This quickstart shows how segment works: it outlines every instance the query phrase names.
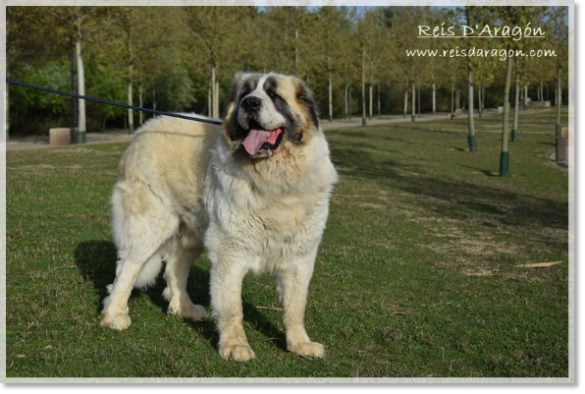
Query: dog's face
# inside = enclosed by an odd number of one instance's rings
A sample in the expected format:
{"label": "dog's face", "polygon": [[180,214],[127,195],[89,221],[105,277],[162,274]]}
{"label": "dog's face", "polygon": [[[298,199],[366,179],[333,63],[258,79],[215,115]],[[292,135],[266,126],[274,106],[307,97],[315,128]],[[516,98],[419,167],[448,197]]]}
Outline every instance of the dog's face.
{"label": "dog's face", "polygon": [[269,158],[278,153],[288,144],[299,146],[306,144],[319,129],[318,119],[316,107],[312,94],[304,82],[296,77],[276,74],[250,74],[238,73],[234,78],[231,91],[225,123],[225,136],[234,154],[245,156],[255,159]]}

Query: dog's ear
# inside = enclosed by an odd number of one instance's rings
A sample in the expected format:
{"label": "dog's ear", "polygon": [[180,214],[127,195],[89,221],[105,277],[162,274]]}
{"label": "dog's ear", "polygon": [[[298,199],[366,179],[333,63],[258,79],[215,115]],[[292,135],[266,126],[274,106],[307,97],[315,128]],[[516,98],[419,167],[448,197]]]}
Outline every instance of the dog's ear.
{"label": "dog's ear", "polygon": [[298,103],[302,105],[306,110],[308,115],[314,124],[316,130],[320,129],[319,128],[318,111],[317,105],[312,92],[306,83],[302,80],[297,78],[296,81],[296,96]]}

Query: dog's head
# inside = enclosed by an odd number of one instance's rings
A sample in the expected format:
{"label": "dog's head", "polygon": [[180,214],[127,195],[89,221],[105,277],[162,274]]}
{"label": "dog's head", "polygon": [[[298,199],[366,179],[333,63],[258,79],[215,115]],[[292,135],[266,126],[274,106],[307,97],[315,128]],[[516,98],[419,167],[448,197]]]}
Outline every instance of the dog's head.
{"label": "dog's head", "polygon": [[312,93],[303,81],[296,77],[271,73],[264,74],[237,73],[233,79],[225,123],[225,136],[234,154],[244,155],[254,159],[268,158],[279,153],[283,146],[290,144],[297,147],[306,144],[319,129],[318,117],[316,106]]}

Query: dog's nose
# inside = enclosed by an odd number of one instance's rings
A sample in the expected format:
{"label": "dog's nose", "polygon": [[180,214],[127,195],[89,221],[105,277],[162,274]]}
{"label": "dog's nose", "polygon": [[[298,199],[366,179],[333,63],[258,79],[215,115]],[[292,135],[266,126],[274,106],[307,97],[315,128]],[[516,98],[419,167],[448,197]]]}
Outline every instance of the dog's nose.
{"label": "dog's nose", "polygon": [[260,108],[261,104],[261,100],[259,98],[253,97],[247,97],[242,101],[241,106],[247,111],[254,111]]}

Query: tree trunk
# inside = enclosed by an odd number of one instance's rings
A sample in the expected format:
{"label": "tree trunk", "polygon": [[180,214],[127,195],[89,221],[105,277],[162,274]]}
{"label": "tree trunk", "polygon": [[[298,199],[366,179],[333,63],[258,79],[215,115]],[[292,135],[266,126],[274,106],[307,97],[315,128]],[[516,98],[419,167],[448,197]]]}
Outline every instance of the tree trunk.
{"label": "tree trunk", "polygon": [[461,108],[460,93],[460,89],[457,85],[456,90],[456,109],[457,109]]}
{"label": "tree trunk", "polygon": [[381,116],[381,108],[380,91],[380,83],[378,83],[377,97],[378,99],[378,116]]}
{"label": "tree trunk", "polygon": [[217,115],[215,111],[215,104],[216,100],[215,96],[216,94],[215,90],[216,82],[216,68],[214,65],[212,68],[211,90],[211,95],[212,99],[211,106],[212,110],[211,111],[211,117],[217,118]]}
{"label": "tree trunk", "polygon": [[328,104],[329,116],[330,123],[333,119],[333,114],[332,93],[332,74],[330,66],[330,57],[328,57],[328,100],[329,106]]}
{"label": "tree trunk", "polygon": [[509,172],[509,149],[508,145],[509,133],[508,131],[509,127],[508,123],[509,119],[509,109],[510,107],[509,102],[511,78],[512,61],[512,57],[508,57],[506,65],[506,78],[505,82],[504,105],[503,123],[502,134],[501,150],[500,163],[500,177],[508,176]]}
{"label": "tree trunk", "polygon": [[156,110],[156,88],[154,80],[154,78],[152,78],[152,91],[153,105],[153,109]]}
{"label": "tree trunk", "polygon": [[477,147],[474,124],[474,100],[473,77],[473,73],[471,68],[469,65],[468,72],[468,143],[470,152],[477,152]]}
{"label": "tree trunk", "polygon": [[482,106],[483,108],[482,93],[483,88],[480,84],[478,91],[478,110],[479,118],[483,117],[482,116]]}
{"label": "tree trunk", "polygon": [[215,96],[215,118],[218,118],[218,120],[221,116],[220,111],[220,106],[219,87],[219,80],[216,78],[214,93],[215,93],[214,98]]}
{"label": "tree trunk", "polygon": [[435,114],[436,112],[436,86],[434,82],[432,85],[432,114]]}
{"label": "tree trunk", "polygon": [[[133,66],[131,63],[128,67],[129,74],[127,82],[127,104],[129,105],[133,105],[133,93],[132,78]],[[128,111],[128,130],[129,134],[134,134],[133,110],[129,108]]]}
{"label": "tree trunk", "polygon": [[[142,78],[142,72],[140,72],[139,79],[139,107],[143,107],[143,97]],[[139,125],[140,127],[143,123],[143,111],[139,111]]]}
{"label": "tree trunk", "polygon": [[369,86],[369,119],[371,120],[373,117],[373,86],[371,83]]}
{"label": "tree trunk", "polygon": [[299,37],[298,28],[295,28],[295,50],[294,67],[294,71],[295,75],[298,75],[298,39]]}
{"label": "tree trunk", "polygon": [[373,62],[370,62],[370,75],[369,94],[369,119],[371,120],[373,117]]}
{"label": "tree trunk", "polygon": [[348,84],[345,85],[344,94],[344,98],[345,112],[344,112],[347,117],[348,113]]}
{"label": "tree trunk", "polygon": [[524,109],[527,109],[528,107],[528,87],[529,86],[525,85],[524,90]]}
{"label": "tree trunk", "polygon": [[411,122],[415,122],[415,102],[416,94],[415,83],[416,82],[412,81],[412,104],[411,102],[412,109]]}
{"label": "tree trunk", "polygon": [[[516,67],[516,82],[515,90],[514,113],[514,121],[511,136],[511,141],[516,141],[518,137],[518,124],[519,110],[518,106],[519,102],[520,84],[520,80],[518,70]],[[516,65],[517,67],[517,58],[516,60]]]}
{"label": "tree trunk", "polygon": [[[78,122],[77,143],[86,143],[86,115],[85,100],[81,99],[78,103]],[[83,60],[81,52],[81,43],[78,39],[75,44],[76,46],[77,69],[78,85],[78,94],[84,97],[85,93],[85,89],[84,70]]]}
{"label": "tree trunk", "polygon": [[558,77],[557,98],[557,112],[556,133],[555,131],[556,136],[560,136],[561,134],[561,114],[562,96],[562,92],[561,71],[561,67],[559,64],[558,69]]}
{"label": "tree trunk", "polygon": [[408,109],[408,84],[409,83],[405,82],[404,97],[404,117],[408,116],[407,115]]}
{"label": "tree trunk", "polygon": [[351,75],[349,78],[348,98],[348,104],[349,108],[348,110],[349,118],[349,122],[351,122],[352,118],[352,99],[351,80]]}
{"label": "tree trunk", "polygon": [[365,89],[365,60],[366,54],[365,47],[364,47],[362,52],[362,126],[366,126],[366,99],[365,94],[366,96]]}
{"label": "tree trunk", "polygon": [[455,88],[454,84],[452,84],[451,89],[451,119],[455,118],[454,117],[454,109],[455,103],[454,98],[455,92]]}
{"label": "tree trunk", "polygon": [[[71,124],[70,139],[70,143],[74,144],[77,139],[76,133],[78,124],[78,98],[72,97],[71,100]],[[70,45],[71,44],[72,49],[70,59],[70,78],[71,94],[77,94],[76,75],[76,51],[74,41],[72,36]]]}
{"label": "tree trunk", "polygon": [[[5,83],[4,101],[5,121],[4,127],[5,133],[5,142],[9,142],[9,88],[9,84]],[[8,78],[8,70],[6,73],[6,77]]]}
{"label": "tree trunk", "polygon": [[213,112],[212,114],[213,109],[212,100],[212,95],[211,82],[208,88],[208,115],[209,117],[213,117]]}

